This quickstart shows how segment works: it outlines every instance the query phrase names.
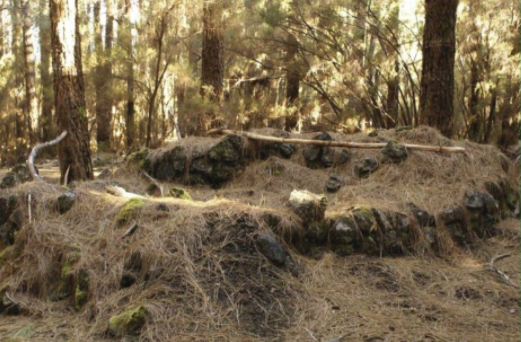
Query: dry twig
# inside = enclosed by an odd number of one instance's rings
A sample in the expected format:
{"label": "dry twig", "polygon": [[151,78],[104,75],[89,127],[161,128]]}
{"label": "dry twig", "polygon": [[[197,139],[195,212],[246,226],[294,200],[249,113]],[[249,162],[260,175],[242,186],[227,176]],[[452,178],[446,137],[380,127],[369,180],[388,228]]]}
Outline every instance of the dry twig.
{"label": "dry twig", "polygon": [[505,283],[515,288],[516,288],[520,287],[514,283],[504,272],[494,266],[494,262],[505,258],[511,256],[511,254],[507,253],[508,254],[503,254],[492,257],[488,264],[486,264],[486,268],[491,271],[496,273],[499,274],[501,280]]}

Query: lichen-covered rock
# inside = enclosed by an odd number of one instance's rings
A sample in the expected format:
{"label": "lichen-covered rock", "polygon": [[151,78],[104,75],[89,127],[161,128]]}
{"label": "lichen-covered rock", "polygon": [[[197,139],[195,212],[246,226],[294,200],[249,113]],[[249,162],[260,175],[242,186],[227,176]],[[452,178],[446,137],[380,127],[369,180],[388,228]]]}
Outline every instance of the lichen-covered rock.
{"label": "lichen-covered rock", "polygon": [[282,266],[286,264],[288,254],[284,245],[271,233],[266,233],[258,236],[256,239],[256,243],[259,248],[260,252],[270,261],[274,264],[278,266]]}
{"label": "lichen-covered rock", "polygon": [[345,256],[353,254],[358,247],[359,249],[359,232],[358,227],[354,220],[352,216],[345,215],[338,218],[332,226],[329,235],[330,247],[332,251],[336,254],[340,256]]}
{"label": "lichen-covered rock", "polygon": [[209,158],[214,161],[232,163],[238,162],[241,158],[242,138],[236,135],[228,135],[212,147],[211,147],[208,153]]}
{"label": "lichen-covered rock", "polygon": [[77,197],[76,193],[72,191],[68,191],[60,195],[57,199],[57,208],[60,214],[63,214],[69,211],[72,207],[76,201]]}
{"label": "lichen-covered rock", "polygon": [[468,210],[470,222],[472,230],[476,233],[479,238],[484,238],[493,235],[494,231],[494,226],[500,219],[500,209],[498,202],[488,193],[477,190],[471,190],[466,192],[464,202]]}
{"label": "lichen-covered rock", "polygon": [[179,187],[174,187],[169,190],[169,194],[171,197],[188,200],[192,201],[192,198],[188,192],[184,189]]}
{"label": "lichen-covered rock", "polygon": [[442,221],[446,227],[453,240],[460,246],[466,246],[472,244],[473,237],[467,226],[466,214],[463,208],[458,206],[451,205],[442,209],[439,216]]}
{"label": "lichen-covered rock", "polygon": [[21,183],[21,181],[17,174],[13,172],[8,172],[3,178],[1,182],[0,183],[0,189],[2,189],[11,188],[16,186]]}
{"label": "lichen-covered rock", "polygon": [[348,150],[346,149],[328,147],[324,147],[322,153],[320,160],[323,167],[327,168],[341,165],[345,164],[349,161],[351,156]]}
{"label": "lichen-covered rock", "polygon": [[23,216],[21,212],[18,208],[18,198],[13,195],[5,197],[0,197],[0,247],[5,246],[12,245],[14,242],[14,236],[17,231],[21,228],[23,222],[22,221]]}
{"label": "lichen-covered rock", "polygon": [[142,150],[135,152],[131,154],[126,157],[126,161],[131,164],[136,164],[139,168],[148,172],[150,172],[151,166],[150,160],[148,158],[150,155],[150,150],[148,149],[142,149]]}
{"label": "lichen-covered rock", "polygon": [[353,216],[362,237],[361,249],[365,253],[373,255],[378,255],[381,253],[381,249],[378,226],[376,220],[375,215],[371,209],[367,208],[358,208],[352,211]]}
{"label": "lichen-covered rock", "polygon": [[366,178],[372,173],[378,169],[379,165],[379,163],[377,159],[369,156],[365,156],[355,165],[354,170],[357,177],[362,178]]}
{"label": "lichen-covered rock", "polygon": [[162,180],[167,180],[172,181],[184,176],[185,172],[185,168],[187,163],[187,158],[188,158],[184,149],[182,146],[176,146],[169,150],[162,153],[156,157],[152,164],[152,176],[157,179]]}
{"label": "lichen-covered rock", "polygon": [[340,176],[336,174],[331,174],[329,178],[326,183],[325,187],[327,192],[331,193],[335,193],[336,192],[342,187],[344,183],[341,176]]}
{"label": "lichen-covered rock", "polygon": [[62,265],[61,270],[60,278],[57,290],[54,296],[54,300],[61,300],[67,298],[73,294],[73,289],[74,279],[73,268],[75,264],[79,261],[80,257],[79,251],[75,250],[65,255]]}
{"label": "lichen-covered rock", "polygon": [[129,309],[116,316],[111,317],[109,321],[109,325],[108,330],[109,334],[119,337],[138,333],[145,324],[147,320],[148,311],[145,307],[141,306],[133,309]]}
{"label": "lichen-covered rock", "polygon": [[381,152],[382,156],[382,163],[388,164],[393,163],[400,163],[406,160],[408,155],[405,146],[399,144],[393,141],[389,141]]}
{"label": "lichen-covered rock", "polygon": [[321,195],[314,194],[310,192],[306,191],[293,190],[290,195],[289,202],[289,206],[299,217],[303,223],[315,221],[319,221],[323,220],[325,216],[325,212],[327,205],[327,200],[325,196]]}
{"label": "lichen-covered rock", "polygon": [[280,154],[283,158],[287,159],[291,158],[296,151],[297,149],[295,146],[295,145],[288,143],[283,143],[279,145],[279,150]]}
{"label": "lichen-covered rock", "polygon": [[89,282],[89,271],[84,268],[79,270],[77,277],[75,293],[74,298],[74,307],[78,312],[88,300]]}
{"label": "lichen-covered rock", "polygon": [[122,225],[131,221],[136,217],[139,211],[147,202],[143,199],[137,198],[133,198],[124,204],[116,216],[116,221],[118,225]]}
{"label": "lichen-covered rock", "polygon": [[289,208],[300,218],[305,230],[305,236],[310,240],[318,242],[323,242],[327,238],[328,232],[328,227],[324,220],[325,216],[325,212],[327,205],[327,198],[323,195],[319,195],[306,191],[292,190],[288,204]]}
{"label": "lichen-covered rock", "polygon": [[410,212],[412,213],[418,224],[421,228],[431,226],[429,227],[434,227],[435,225],[435,217],[428,212],[414,204],[415,203],[408,203],[407,206]]}
{"label": "lichen-covered rock", "polygon": [[[302,153],[306,162],[306,165],[310,168],[316,169],[319,168],[327,167],[322,159],[324,155],[324,150],[330,155],[325,157],[326,162],[334,161],[334,151],[327,147],[323,147],[314,145],[307,145],[302,149]],[[330,141],[334,139],[326,132],[321,132],[314,137],[314,140]]]}

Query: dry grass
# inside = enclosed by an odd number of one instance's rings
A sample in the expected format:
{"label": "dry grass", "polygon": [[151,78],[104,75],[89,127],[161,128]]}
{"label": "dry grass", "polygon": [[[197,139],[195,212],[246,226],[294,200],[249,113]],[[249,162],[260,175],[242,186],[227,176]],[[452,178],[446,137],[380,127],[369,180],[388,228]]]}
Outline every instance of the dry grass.
{"label": "dry grass", "polygon": [[[25,313],[18,317],[0,316],[0,340],[15,336],[21,341],[96,341],[115,340],[106,334],[108,318],[127,307],[144,305],[150,313],[149,320],[139,336],[117,340],[130,341],[313,341],[310,333],[321,342],[346,334],[346,341],[519,341],[519,290],[502,282],[498,275],[485,269],[485,265],[493,256],[506,253],[512,255],[495,264],[519,285],[519,220],[502,221],[496,237],[477,244],[472,250],[455,250],[443,257],[412,256],[397,258],[380,258],[358,255],[342,258],[327,253],[319,260],[309,259],[290,249],[295,268],[293,272],[272,265],[256,250],[255,237],[269,230],[266,220],[266,212],[281,219],[275,231],[283,237],[298,229],[299,221],[284,206],[293,188],[322,192],[330,172],[340,174],[347,184],[337,194],[328,194],[328,211],[330,215],[358,205],[403,211],[409,201],[435,214],[448,204],[461,203],[465,190],[482,187],[485,181],[510,176],[516,183],[520,175],[505,173],[501,166],[501,155],[495,148],[464,142],[453,142],[441,137],[433,130],[421,128],[411,132],[380,132],[379,136],[418,143],[460,145],[468,148],[467,155],[443,155],[413,151],[403,165],[387,165],[365,180],[357,180],[352,173],[354,162],[364,155],[377,155],[377,151],[355,150],[348,164],[334,169],[311,170],[303,166],[298,155],[287,161],[275,157],[252,163],[230,183],[218,190],[202,187],[186,187],[195,201],[166,198],[149,198],[136,219],[138,227],[133,235],[121,238],[129,224],[119,228],[114,219],[126,199],[105,194],[103,181],[86,182],[74,185],[79,201],[64,215],[57,214],[54,201],[65,189],[56,185],[28,183],[10,192],[32,194],[32,222],[28,222],[27,198],[21,203],[26,223],[16,240],[22,254],[0,267],[0,287],[9,284],[12,296],[20,303]],[[90,270],[89,299],[78,313],[71,300],[51,301],[60,283],[62,267],[69,253],[77,253],[80,259],[70,268],[73,275],[83,268]],[[128,170],[120,170],[115,179],[129,192],[144,193],[149,181]],[[137,254],[141,265],[135,269],[137,283],[127,288],[120,288],[121,277]],[[375,141],[360,134],[348,139]],[[188,144],[194,149],[201,145],[195,139]],[[202,139],[206,149],[210,140]]]}

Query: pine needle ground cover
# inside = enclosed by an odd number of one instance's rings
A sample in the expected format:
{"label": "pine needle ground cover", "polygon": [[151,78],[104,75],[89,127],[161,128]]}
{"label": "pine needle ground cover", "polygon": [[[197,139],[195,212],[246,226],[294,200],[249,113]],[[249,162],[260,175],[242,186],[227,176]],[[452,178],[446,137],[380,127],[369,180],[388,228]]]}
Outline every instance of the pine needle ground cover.
{"label": "pine needle ground cover", "polygon": [[[447,140],[430,128],[420,127],[412,131],[379,131],[377,136],[309,133],[302,138],[378,142],[394,141],[389,151],[357,149],[321,148],[252,142],[239,136],[189,139],[127,159],[125,164],[111,168],[104,179],[61,186],[50,183],[27,182],[0,191],[0,338],[7,341],[327,341],[344,335],[343,341],[519,341],[519,219],[519,170],[494,147]],[[401,150],[394,145],[409,143],[466,147],[464,155]],[[145,199],[115,196],[105,191],[107,185],[123,187],[127,192],[142,195]],[[276,136],[287,134],[273,129],[256,132]],[[65,199],[73,201],[63,208]]]}

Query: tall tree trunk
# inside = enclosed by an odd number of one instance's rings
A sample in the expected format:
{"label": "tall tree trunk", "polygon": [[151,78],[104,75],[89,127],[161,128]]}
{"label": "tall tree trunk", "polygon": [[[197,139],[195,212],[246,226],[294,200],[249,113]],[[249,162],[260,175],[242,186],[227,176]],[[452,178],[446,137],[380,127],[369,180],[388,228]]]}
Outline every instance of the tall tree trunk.
{"label": "tall tree trunk", "polygon": [[124,26],[125,32],[122,29],[119,36],[122,41],[125,36],[125,40],[123,43],[127,52],[126,68],[127,88],[127,95],[126,93],[127,100],[125,116],[126,132],[126,147],[128,154],[133,150],[135,137],[135,131],[134,86],[134,49],[133,34],[134,24],[131,17],[132,6],[130,0],[124,0],[125,16]]}
{"label": "tall tree trunk", "polygon": [[213,1],[211,2],[205,1],[203,5],[203,30],[202,53],[202,83],[201,92],[202,96],[206,96],[215,101],[219,101],[221,97],[223,90],[224,60],[224,55],[223,34],[224,32],[222,20],[222,12],[223,10],[221,1]]}
{"label": "tall tree trunk", "polygon": [[113,33],[114,7],[113,0],[105,0],[106,14],[105,39],[104,47],[102,40],[102,29],[100,23],[100,11],[101,1],[95,2],[95,10],[96,24],[95,41],[97,57],[96,76],[96,118],[97,128],[96,135],[98,143],[106,148],[110,147],[112,111],[113,102],[112,97],[112,64],[111,60],[112,56]]}
{"label": "tall tree trunk", "polygon": [[[295,37],[291,34],[289,34],[286,44],[286,102],[288,106],[293,106],[299,98],[300,76],[297,60],[297,56],[299,44]],[[289,131],[294,129],[298,123],[298,113],[294,113],[291,117],[286,117],[285,124],[285,130]]]}
{"label": "tall tree trunk", "polygon": [[25,73],[25,102],[24,106],[25,118],[25,125],[27,128],[27,135],[32,146],[37,141],[36,134],[38,119],[38,109],[35,85],[35,60],[33,40],[33,32],[32,28],[33,16],[29,1],[25,0],[22,5],[23,25],[23,45]]}
{"label": "tall tree trunk", "polygon": [[52,115],[54,103],[53,94],[53,83],[50,71],[51,63],[51,37],[50,33],[49,6],[48,0],[40,0],[39,17],[40,31],[39,29],[40,41],[40,73],[41,77],[42,99],[40,119],[40,124],[42,132],[42,141],[48,141],[53,139],[55,135],[53,127]]}
{"label": "tall tree trunk", "polygon": [[68,181],[93,179],[93,171],[89,145],[88,123],[86,111],[85,94],[81,57],[81,46],[77,8],[78,0],[50,0],[51,36],[54,80],[55,105],[58,124],[60,130],[67,130],[68,135],[58,146],[61,177],[62,184],[68,171]]}
{"label": "tall tree trunk", "polygon": [[[22,47],[19,43],[23,41],[20,18],[18,11],[21,6],[21,2],[18,0],[11,0],[11,7],[12,35],[11,46],[11,50],[14,56],[14,89],[22,89],[24,80],[23,77],[23,57]],[[16,149],[17,159],[24,157],[27,150],[26,124],[24,106],[24,100],[15,95],[15,104],[14,108],[15,114],[15,123]]]}
{"label": "tall tree trunk", "polygon": [[451,137],[453,130],[453,115],[454,71],[455,47],[456,42],[455,37],[458,0],[425,0],[425,24],[423,36],[422,59],[422,74],[420,94],[421,123],[437,128],[443,135]]}

